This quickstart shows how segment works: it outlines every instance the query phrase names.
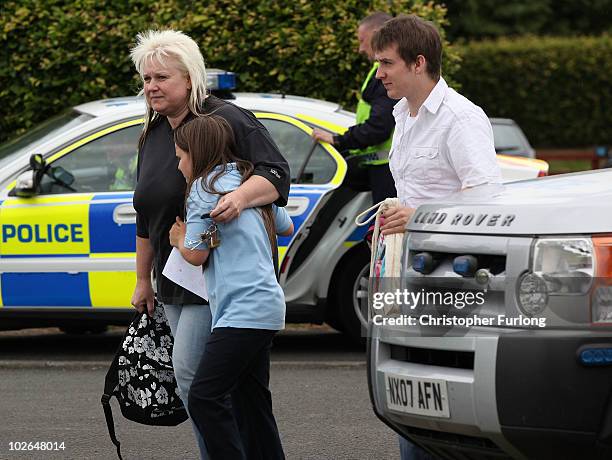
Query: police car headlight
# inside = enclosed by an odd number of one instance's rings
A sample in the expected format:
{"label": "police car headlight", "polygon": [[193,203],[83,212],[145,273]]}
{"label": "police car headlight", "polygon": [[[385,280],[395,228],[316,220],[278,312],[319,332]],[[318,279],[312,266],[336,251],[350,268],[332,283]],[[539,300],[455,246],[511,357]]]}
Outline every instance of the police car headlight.
{"label": "police car headlight", "polygon": [[545,282],[548,295],[583,295],[589,292],[593,281],[594,271],[594,259],[593,244],[590,238],[543,238],[536,241],[534,246],[531,271]]}

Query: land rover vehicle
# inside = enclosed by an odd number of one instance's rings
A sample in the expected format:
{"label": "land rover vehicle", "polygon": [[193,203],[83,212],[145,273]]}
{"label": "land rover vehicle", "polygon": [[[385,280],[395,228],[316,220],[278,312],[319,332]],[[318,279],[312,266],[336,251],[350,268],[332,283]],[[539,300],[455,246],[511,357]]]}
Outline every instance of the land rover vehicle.
{"label": "land rover vehicle", "polygon": [[[145,108],[143,98],[128,97],[97,101],[80,105],[34,129],[23,137],[0,147],[0,220],[2,227],[0,246],[0,327],[23,327],[53,324],[72,329],[124,321],[131,312],[129,301],[135,280],[135,212],[132,206],[134,169],[118,181],[117,170],[133,167]],[[354,123],[354,114],[345,111],[337,104],[303,97],[253,93],[233,93],[231,102],[251,110],[266,127],[290,164],[292,180],[288,209],[296,229],[294,236],[279,238],[282,283],[288,305],[287,320],[291,322],[327,322],[355,337],[360,337],[359,323],[353,313],[354,298],[367,294],[360,282],[369,261],[369,252],[362,240],[366,229],[354,226],[354,216],[371,205],[369,193],[356,192],[343,185],[347,165],[340,154],[329,144],[314,144],[309,135],[315,126],[341,133]],[[547,164],[533,160],[500,156],[499,161],[508,180],[546,174]],[[41,154],[48,172],[30,194],[19,189],[18,177],[32,180],[30,155]],[[68,184],[62,181],[61,174],[73,181]]]}
{"label": "land rover vehicle", "polygon": [[[370,394],[375,412],[386,424],[440,458],[449,459],[577,459],[612,458],[612,181],[611,170],[599,170],[471,189],[420,206],[408,225],[404,240],[401,288],[425,293],[446,292],[455,293],[461,289],[483,297],[483,302],[470,305],[442,304],[439,297],[430,305],[420,304],[416,310],[397,305],[384,326],[373,319],[369,325],[368,353]],[[416,318],[414,325],[391,321],[407,314]]]}

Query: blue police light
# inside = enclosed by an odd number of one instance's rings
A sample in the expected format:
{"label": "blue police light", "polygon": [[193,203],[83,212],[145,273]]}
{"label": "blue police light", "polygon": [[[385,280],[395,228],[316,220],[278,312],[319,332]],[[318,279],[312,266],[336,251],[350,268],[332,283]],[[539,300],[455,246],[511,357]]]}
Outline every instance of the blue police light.
{"label": "blue police light", "polygon": [[464,277],[473,277],[478,268],[478,261],[475,256],[467,255],[456,257],[453,261],[453,268],[454,272]]}
{"label": "blue police light", "polygon": [[412,268],[416,271],[422,274],[430,274],[437,266],[439,261],[430,253],[426,252],[422,252],[415,255],[412,262]]}
{"label": "blue police light", "polygon": [[609,151],[609,147],[604,145],[600,145],[595,147],[595,152],[597,157],[602,158],[607,158],[608,156]]}
{"label": "blue police light", "polygon": [[212,91],[216,91],[221,90],[227,91],[232,90],[236,88],[236,74],[232,72],[225,71],[220,69],[207,69],[207,88]]}
{"label": "blue police light", "polygon": [[607,348],[599,347],[591,347],[587,348],[583,348],[579,353],[579,359],[582,364],[589,366],[597,366],[612,365],[612,347],[605,347]]}

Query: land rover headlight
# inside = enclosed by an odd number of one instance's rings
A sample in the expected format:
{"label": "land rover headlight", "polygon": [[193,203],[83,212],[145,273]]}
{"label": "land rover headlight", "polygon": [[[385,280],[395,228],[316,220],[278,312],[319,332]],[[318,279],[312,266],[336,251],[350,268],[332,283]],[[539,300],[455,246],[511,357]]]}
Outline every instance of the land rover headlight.
{"label": "land rover headlight", "polygon": [[583,295],[589,292],[593,281],[594,271],[594,257],[593,244],[590,238],[543,238],[536,241],[533,252],[532,267],[531,272],[545,281],[548,295]]}
{"label": "land rover headlight", "polygon": [[594,265],[593,244],[590,238],[543,238],[537,240],[533,248],[532,259],[530,270],[519,278],[517,297],[520,308],[529,316],[541,314],[548,304],[550,296],[573,295],[583,295],[589,292],[593,282]]}
{"label": "land rover headlight", "polygon": [[527,315],[534,316],[542,312],[548,304],[548,296],[546,282],[539,276],[533,273],[526,273],[519,279],[518,301],[521,308]]}

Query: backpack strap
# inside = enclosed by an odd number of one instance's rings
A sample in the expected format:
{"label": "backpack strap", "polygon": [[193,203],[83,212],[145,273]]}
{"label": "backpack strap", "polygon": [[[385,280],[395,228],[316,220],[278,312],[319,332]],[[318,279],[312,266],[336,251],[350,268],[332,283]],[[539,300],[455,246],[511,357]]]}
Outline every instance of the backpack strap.
{"label": "backpack strap", "polygon": [[[110,403],[110,398],[111,396],[107,394],[103,394],[101,400],[109,433],[111,440],[116,447],[119,460],[123,460],[120,449],[120,443],[116,437],[113,418],[112,413],[112,409]],[[116,367],[114,362],[111,368]]]}
{"label": "backpack strap", "polygon": [[[101,402],[104,412],[108,430],[111,440],[116,447],[119,460],[123,460],[121,454],[120,447],[120,443],[116,437],[112,413],[112,409],[110,403],[110,399],[115,391],[119,383],[118,376],[118,365],[119,355],[122,351],[122,345],[125,338],[129,332],[129,327],[124,334],[122,340],[121,340],[114,357],[105,377],[104,392],[101,398]],[[131,322],[131,324],[139,318],[143,313],[136,312]]]}

